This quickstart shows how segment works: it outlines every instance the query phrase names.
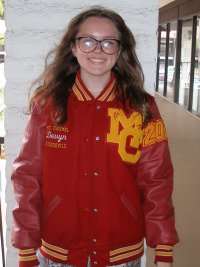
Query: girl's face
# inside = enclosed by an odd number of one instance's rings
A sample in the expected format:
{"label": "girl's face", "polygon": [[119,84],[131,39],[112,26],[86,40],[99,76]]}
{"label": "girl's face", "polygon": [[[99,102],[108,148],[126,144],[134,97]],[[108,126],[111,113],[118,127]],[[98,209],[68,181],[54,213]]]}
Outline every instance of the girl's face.
{"label": "girl's face", "polygon": [[[88,77],[99,76],[104,77],[108,79],[110,76],[111,70],[115,64],[120,54],[121,47],[116,53],[110,55],[103,52],[99,43],[94,51],[87,53],[81,51],[78,44],[78,40],[76,39],[75,44],[71,44],[72,51],[78,62],[80,66],[81,76]],[[97,39],[95,40],[114,39],[119,40],[119,34],[117,29],[113,22],[109,19],[105,18],[89,17],[81,24],[80,29],[76,37],[76,38],[83,37],[91,37]]]}

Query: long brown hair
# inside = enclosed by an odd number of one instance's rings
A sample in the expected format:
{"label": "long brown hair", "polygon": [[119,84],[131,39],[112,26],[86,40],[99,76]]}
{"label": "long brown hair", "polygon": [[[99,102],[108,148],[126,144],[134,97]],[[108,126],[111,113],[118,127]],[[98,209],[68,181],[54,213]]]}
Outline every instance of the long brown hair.
{"label": "long brown hair", "polygon": [[[67,106],[68,100],[76,75],[77,70],[79,69],[79,65],[71,50],[70,44],[75,41],[76,35],[78,34],[80,26],[88,17],[101,17],[110,19],[115,25],[119,33],[119,39],[121,40],[122,50],[119,58],[112,70],[114,73],[117,83],[115,91],[116,96],[123,104],[126,109],[126,101],[129,100],[129,112],[133,107],[139,110],[144,118],[143,125],[146,125],[152,117],[150,109],[151,101],[151,97],[144,89],[144,77],[141,66],[138,60],[135,50],[136,43],[132,33],[125,23],[121,16],[114,12],[100,6],[96,6],[81,13],[72,19],[61,41],[56,50],[49,53],[46,58],[46,62],[44,71],[37,80],[33,81],[33,85],[39,82],[43,84],[36,89],[30,100],[29,105],[30,111],[34,99],[36,95],[40,98],[41,107],[43,108],[45,101],[46,103],[51,95],[54,100],[54,106],[52,112],[52,119],[54,123],[59,125],[64,124],[67,120]],[[47,61],[52,52],[55,52],[55,56],[52,62],[48,66]],[[59,112],[59,117],[55,117],[53,114],[56,108]]]}

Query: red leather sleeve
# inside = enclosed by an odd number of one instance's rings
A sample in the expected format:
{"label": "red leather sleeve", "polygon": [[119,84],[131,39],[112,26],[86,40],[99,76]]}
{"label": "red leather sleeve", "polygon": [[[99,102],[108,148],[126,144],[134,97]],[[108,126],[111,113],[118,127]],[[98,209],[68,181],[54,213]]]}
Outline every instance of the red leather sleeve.
{"label": "red leather sleeve", "polygon": [[13,166],[11,178],[14,188],[14,193],[17,204],[13,211],[13,220],[14,218],[11,237],[13,246],[22,249],[37,248],[41,246],[40,229],[41,194],[41,189],[43,169],[43,153],[46,118],[44,113],[41,113],[39,105],[35,102],[33,112],[30,116],[25,131],[20,153],[16,159]]}
{"label": "red leather sleeve", "polygon": [[[171,197],[173,189],[173,167],[171,161],[167,139],[159,140],[156,139],[156,133],[152,130],[150,142],[147,146],[143,146],[141,157],[138,163],[137,178],[138,185],[142,194],[143,212],[144,210],[145,221],[146,241],[148,246],[155,247],[158,245],[167,245],[172,246],[179,241],[175,228],[174,213],[174,209]],[[154,125],[157,121],[160,126],[162,122],[155,102],[153,102],[152,111],[154,115],[154,120],[152,121],[149,129],[153,129]],[[159,131],[159,127],[155,127],[155,131]]]}

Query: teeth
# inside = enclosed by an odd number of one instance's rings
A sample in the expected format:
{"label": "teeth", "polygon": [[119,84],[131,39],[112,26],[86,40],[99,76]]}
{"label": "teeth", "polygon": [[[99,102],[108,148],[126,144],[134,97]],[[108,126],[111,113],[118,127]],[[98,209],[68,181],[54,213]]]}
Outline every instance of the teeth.
{"label": "teeth", "polygon": [[104,62],[106,60],[94,59],[90,59],[91,61],[97,63]]}

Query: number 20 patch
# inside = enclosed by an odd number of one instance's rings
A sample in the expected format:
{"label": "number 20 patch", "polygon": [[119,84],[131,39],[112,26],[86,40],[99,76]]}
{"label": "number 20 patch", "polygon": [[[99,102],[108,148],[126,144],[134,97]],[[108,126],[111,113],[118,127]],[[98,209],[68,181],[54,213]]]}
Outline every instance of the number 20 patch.
{"label": "number 20 patch", "polygon": [[165,126],[162,119],[160,119],[148,124],[146,128],[143,130],[144,134],[143,141],[143,147],[145,147],[153,144],[157,142],[160,142],[164,140],[168,140],[168,139]]}

